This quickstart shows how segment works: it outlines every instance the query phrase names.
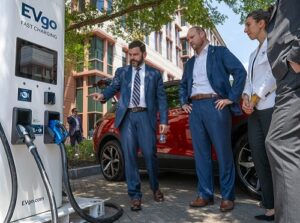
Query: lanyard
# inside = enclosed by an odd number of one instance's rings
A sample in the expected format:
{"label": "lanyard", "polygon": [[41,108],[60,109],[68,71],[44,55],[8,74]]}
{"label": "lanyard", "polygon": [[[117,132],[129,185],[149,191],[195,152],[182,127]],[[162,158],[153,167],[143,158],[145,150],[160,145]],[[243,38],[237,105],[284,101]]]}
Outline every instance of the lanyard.
{"label": "lanyard", "polygon": [[251,83],[253,83],[253,81],[254,73],[253,75],[254,64],[258,55],[259,51],[259,49],[255,56],[252,63],[251,70],[251,75],[250,73],[251,79]]}

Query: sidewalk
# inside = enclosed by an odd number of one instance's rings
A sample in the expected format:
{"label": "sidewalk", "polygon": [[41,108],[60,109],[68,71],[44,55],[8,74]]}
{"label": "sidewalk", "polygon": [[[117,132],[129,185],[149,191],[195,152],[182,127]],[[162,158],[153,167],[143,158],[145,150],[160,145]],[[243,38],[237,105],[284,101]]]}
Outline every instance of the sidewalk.
{"label": "sidewalk", "polygon": [[[246,195],[244,192],[237,189],[236,194],[236,204],[235,208],[232,212],[222,213],[219,211],[220,199],[219,186],[216,186],[215,201],[214,205],[203,208],[190,208],[188,204],[195,198],[196,182],[196,175],[180,173],[163,173],[159,175],[160,187],[165,195],[165,201],[162,203],[157,203],[153,201],[152,193],[149,188],[147,174],[141,173],[142,182],[143,202],[143,209],[137,213],[130,210],[130,204],[127,192],[127,188],[125,182],[107,182],[100,174],[77,179],[71,181],[74,193],[78,196],[85,197],[106,199],[112,202],[117,203],[124,209],[124,215],[116,222],[125,223],[129,222],[140,223],[183,223],[194,222],[217,223],[225,222],[242,223],[252,223],[259,222],[254,220],[254,215],[263,214],[264,210],[257,206],[258,201]],[[111,210],[106,210],[106,213],[111,213]]]}

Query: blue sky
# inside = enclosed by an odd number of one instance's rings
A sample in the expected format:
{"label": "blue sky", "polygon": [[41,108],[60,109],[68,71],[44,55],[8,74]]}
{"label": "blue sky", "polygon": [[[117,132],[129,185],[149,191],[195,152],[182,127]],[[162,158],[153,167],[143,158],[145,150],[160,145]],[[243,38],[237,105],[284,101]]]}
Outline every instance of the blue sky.
{"label": "blue sky", "polygon": [[224,4],[215,4],[218,6],[218,10],[223,14],[227,15],[228,18],[225,21],[223,25],[217,25],[217,29],[225,42],[229,50],[238,57],[245,67],[247,70],[248,66],[248,63],[249,57],[252,51],[254,51],[258,44],[259,43],[255,40],[250,40],[247,35],[247,34],[244,33],[244,25],[240,25],[239,23],[240,19],[240,15],[235,14],[229,7]]}

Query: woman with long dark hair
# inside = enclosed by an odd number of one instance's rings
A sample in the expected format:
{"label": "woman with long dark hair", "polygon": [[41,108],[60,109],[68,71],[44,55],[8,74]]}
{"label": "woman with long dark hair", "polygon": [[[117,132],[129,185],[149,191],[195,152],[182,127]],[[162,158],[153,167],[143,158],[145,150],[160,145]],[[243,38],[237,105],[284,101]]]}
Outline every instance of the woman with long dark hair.
{"label": "woman with long dark hair", "polygon": [[249,115],[248,124],[248,137],[254,163],[260,184],[262,193],[262,203],[265,209],[266,209],[265,214],[255,216],[256,220],[274,221],[274,199],[272,177],[271,171],[265,145],[265,141],[269,128],[272,116],[274,103],[275,103],[275,94],[276,82],[272,74],[271,68],[267,56],[267,33],[266,28],[271,14],[269,11],[257,10],[248,14],[246,19],[244,32],[248,35],[251,40],[257,40],[259,44],[256,50],[250,55],[247,79],[243,95],[243,103],[242,108],[245,113]]}

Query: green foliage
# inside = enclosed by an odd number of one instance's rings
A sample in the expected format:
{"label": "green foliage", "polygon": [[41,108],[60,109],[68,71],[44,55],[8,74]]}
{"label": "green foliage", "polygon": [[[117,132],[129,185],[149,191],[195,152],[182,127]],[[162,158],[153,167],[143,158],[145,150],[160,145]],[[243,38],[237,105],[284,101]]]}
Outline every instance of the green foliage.
{"label": "green foliage", "polygon": [[93,141],[91,140],[84,140],[79,144],[79,148],[80,154],[79,152],[79,157],[75,157],[75,148],[68,144],[67,143],[66,148],[67,156],[71,164],[76,166],[77,165],[75,164],[80,165],[80,162],[87,162],[96,163],[96,159],[94,155],[93,146]]}
{"label": "green foliage", "polygon": [[[82,32],[78,32],[77,30],[71,30],[67,32],[65,32],[65,43],[64,50],[65,48],[64,54],[65,62],[64,60],[65,66],[65,74],[69,74],[74,68],[76,64],[74,64],[78,61],[83,61],[83,55],[84,50],[83,47],[84,47],[83,43],[86,36],[87,35]],[[65,27],[67,27],[74,21],[76,21],[76,18],[74,14],[70,12],[70,2],[66,2],[65,15]]]}
{"label": "green foliage", "polygon": [[67,30],[74,29],[80,29],[80,32],[85,32],[91,29],[93,25],[98,25],[102,26],[104,21],[110,21],[108,28],[113,34],[124,37],[124,36],[130,39],[130,36],[139,32],[145,35],[150,34],[151,32],[160,30],[162,26],[173,20],[176,12],[179,12],[185,20],[191,24],[198,25],[205,27],[212,27],[218,23],[222,23],[226,16],[222,15],[216,8],[211,5],[211,0],[151,0],[114,0],[111,10],[105,11],[100,11],[88,5],[87,4],[84,13],[70,10],[71,4],[66,5],[68,16],[70,19],[66,25]]}
{"label": "green foliage", "polygon": [[65,26],[67,31],[65,37],[65,61],[66,73],[73,69],[76,61],[83,61],[83,43],[85,39],[89,38],[90,32],[96,27],[104,28],[103,23],[106,22],[106,29],[116,36],[129,40],[136,38],[142,39],[151,32],[161,30],[162,26],[173,20],[176,13],[180,13],[183,19],[189,23],[195,25],[200,25],[205,28],[211,28],[218,24],[222,24],[227,17],[221,13],[215,5],[222,2],[228,5],[236,13],[241,15],[241,23],[243,23],[246,16],[250,11],[261,8],[265,9],[275,2],[275,0],[113,0],[112,7],[108,10],[99,11],[94,7],[86,4],[83,12],[72,10],[70,0],[66,0]]}
{"label": "green foliage", "polygon": [[254,10],[261,9],[267,10],[269,7],[275,3],[275,0],[216,0],[219,2],[223,2],[229,6],[236,14],[240,14],[240,23],[244,23],[246,17],[248,13]]}

